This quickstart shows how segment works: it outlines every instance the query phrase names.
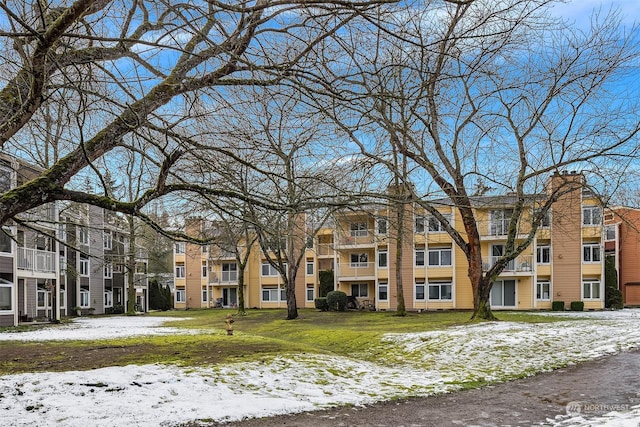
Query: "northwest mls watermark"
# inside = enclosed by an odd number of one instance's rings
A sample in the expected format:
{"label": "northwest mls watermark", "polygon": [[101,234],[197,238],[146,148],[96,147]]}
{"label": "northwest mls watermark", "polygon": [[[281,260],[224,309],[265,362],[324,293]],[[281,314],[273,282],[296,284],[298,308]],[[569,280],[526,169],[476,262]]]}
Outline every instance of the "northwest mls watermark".
{"label": "northwest mls watermark", "polygon": [[574,401],[568,403],[566,406],[566,412],[568,416],[586,415],[590,414],[595,415],[600,415],[615,411],[616,412],[629,411],[631,407],[631,404],[611,403],[589,402]]}

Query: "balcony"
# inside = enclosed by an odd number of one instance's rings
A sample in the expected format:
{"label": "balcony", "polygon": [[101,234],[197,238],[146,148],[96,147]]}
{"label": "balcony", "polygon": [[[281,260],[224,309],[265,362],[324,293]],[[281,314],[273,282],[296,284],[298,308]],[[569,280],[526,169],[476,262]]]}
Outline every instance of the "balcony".
{"label": "balcony", "polygon": [[316,245],[316,255],[319,256],[333,256],[335,252],[334,253],[333,244],[331,243],[320,243]]}
{"label": "balcony", "polygon": [[[531,274],[533,270],[532,255],[522,255],[508,262],[501,274],[504,273],[520,273]],[[492,266],[496,264],[501,257],[499,256],[492,256],[487,258],[483,258],[483,271],[488,271]]]}
{"label": "balcony", "polygon": [[18,248],[17,253],[17,270],[28,271],[34,273],[56,273],[56,253],[36,249]]}
{"label": "balcony", "polygon": [[342,278],[342,279],[346,278],[359,279],[372,278],[375,274],[375,263],[371,262],[355,262],[351,263],[338,264],[338,277]]}
{"label": "balcony", "polygon": [[209,283],[217,285],[224,285],[226,284],[233,285],[237,284],[238,278],[238,271],[223,271],[222,274],[218,273],[213,273],[215,272],[210,273],[210,279]]}
{"label": "balcony", "polygon": [[340,234],[338,237],[338,247],[351,247],[374,246],[375,240],[373,233],[369,233],[366,231],[358,231],[357,233],[345,234]]}

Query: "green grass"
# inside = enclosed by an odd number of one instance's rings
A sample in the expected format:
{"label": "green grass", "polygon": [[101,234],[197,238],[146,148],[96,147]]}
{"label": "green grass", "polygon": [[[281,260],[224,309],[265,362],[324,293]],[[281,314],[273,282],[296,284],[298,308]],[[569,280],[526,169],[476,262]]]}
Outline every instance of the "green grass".
{"label": "green grass", "polygon": [[[339,355],[365,360],[378,361],[390,350],[389,343],[382,343],[381,338],[388,333],[402,333],[432,331],[469,323],[470,313],[450,311],[419,313],[411,313],[404,317],[395,316],[393,312],[318,312],[314,310],[300,310],[300,319],[285,321],[286,311],[282,310],[250,310],[247,316],[234,316],[234,336],[226,336],[224,319],[229,314],[235,314],[234,310],[196,310],[153,313],[148,315],[176,318],[165,326],[188,329],[197,333],[185,335],[152,336],[105,340],[25,343],[16,341],[3,344],[0,350],[0,374],[54,370],[85,369],[132,364],[167,363],[189,366],[215,365],[239,361],[266,361],[278,355],[306,353]],[[523,322],[549,322],[559,320],[555,317],[515,312],[500,312],[501,320]]]}

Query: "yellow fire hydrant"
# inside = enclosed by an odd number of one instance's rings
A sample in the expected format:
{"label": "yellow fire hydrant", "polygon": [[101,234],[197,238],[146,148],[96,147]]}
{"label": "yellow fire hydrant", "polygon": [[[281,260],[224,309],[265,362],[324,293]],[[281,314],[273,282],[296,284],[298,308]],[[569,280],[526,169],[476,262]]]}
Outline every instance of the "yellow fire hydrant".
{"label": "yellow fire hydrant", "polygon": [[233,319],[231,314],[228,314],[225,319],[227,335],[233,335],[233,327],[234,319]]}

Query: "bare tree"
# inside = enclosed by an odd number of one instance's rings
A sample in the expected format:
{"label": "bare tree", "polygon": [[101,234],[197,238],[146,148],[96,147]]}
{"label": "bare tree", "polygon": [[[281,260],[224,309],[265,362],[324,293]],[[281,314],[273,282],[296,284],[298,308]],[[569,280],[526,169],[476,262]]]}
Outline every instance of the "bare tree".
{"label": "bare tree", "polygon": [[[369,141],[372,135],[385,138],[429,177],[417,189],[416,199],[444,228],[465,255],[474,298],[474,318],[493,319],[489,299],[492,284],[508,263],[525,250],[534,240],[539,222],[559,197],[576,189],[576,183],[569,180],[548,194],[543,189],[548,176],[566,168],[577,168],[597,179],[604,176],[613,183],[637,153],[639,84],[628,76],[639,54],[636,29],[621,29],[618,14],[594,15],[591,29],[586,32],[571,28],[550,15],[551,0],[512,0],[505,2],[437,0],[405,3],[394,24],[365,25],[336,35],[322,52],[341,52],[345,57],[338,68],[332,62],[319,73],[319,85],[309,88],[315,102],[357,143],[364,155],[382,157]],[[490,267],[483,270],[481,226],[476,215],[473,189],[488,185],[513,195],[513,208],[507,222],[505,253]],[[452,205],[462,218],[462,229],[456,229],[423,194],[432,194],[440,192],[440,202]]]}
{"label": "bare tree", "polygon": [[[266,0],[231,2],[214,0],[192,3],[171,3],[159,0],[139,1],[78,0],[58,6],[40,1],[1,3],[0,8],[4,14],[0,34],[4,65],[0,77],[0,148],[18,153],[37,149],[24,149],[26,144],[46,144],[49,139],[62,139],[66,144],[56,144],[53,154],[46,145],[38,150],[52,162],[37,178],[0,195],[0,224],[28,209],[55,200],[71,200],[95,205],[152,220],[143,213],[147,202],[175,193],[191,192],[203,195],[224,194],[217,188],[181,180],[176,170],[193,147],[184,147],[192,107],[200,100],[223,93],[235,86],[277,84],[293,70],[308,66],[305,61],[320,41],[349,23],[354,17],[369,13],[385,1],[311,1]],[[137,152],[144,157],[144,190],[134,201],[79,190],[76,180],[83,173],[101,181],[109,160],[99,165],[98,160],[120,150]],[[45,116],[49,110],[58,111],[66,125],[37,138],[27,138],[27,130],[38,126],[38,117]],[[143,153],[137,151],[135,140],[146,140],[152,148]],[[209,119],[216,120],[216,109],[212,107]]]}

